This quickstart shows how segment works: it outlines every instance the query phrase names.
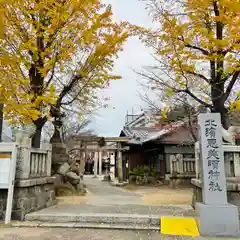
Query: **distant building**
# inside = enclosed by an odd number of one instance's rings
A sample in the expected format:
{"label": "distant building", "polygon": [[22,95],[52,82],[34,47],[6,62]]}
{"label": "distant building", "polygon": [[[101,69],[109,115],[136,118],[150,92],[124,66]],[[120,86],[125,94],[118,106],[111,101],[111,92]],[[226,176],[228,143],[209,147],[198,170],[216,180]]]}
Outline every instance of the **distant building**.
{"label": "distant building", "polygon": [[170,174],[170,156],[180,153],[184,155],[184,157],[194,157],[194,140],[188,128],[188,121],[183,118],[181,120],[169,122],[168,120],[162,118],[161,113],[151,113],[150,111],[146,111],[133,119],[125,124],[120,134],[121,137],[129,137],[133,139],[126,144],[131,149],[123,154],[123,162],[127,162],[128,167],[128,171],[131,171],[138,166],[146,165],[155,169],[159,178],[168,179],[168,175]]}

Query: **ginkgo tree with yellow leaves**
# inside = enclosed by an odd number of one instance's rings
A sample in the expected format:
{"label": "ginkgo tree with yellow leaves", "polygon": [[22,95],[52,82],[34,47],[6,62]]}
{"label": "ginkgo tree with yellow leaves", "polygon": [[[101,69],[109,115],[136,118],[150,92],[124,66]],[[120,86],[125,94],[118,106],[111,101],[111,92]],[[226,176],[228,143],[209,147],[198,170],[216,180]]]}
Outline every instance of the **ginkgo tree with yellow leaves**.
{"label": "ginkgo tree with yellow leaves", "polygon": [[[1,76],[0,89],[0,94],[1,114],[2,116],[2,105],[6,102],[5,109],[5,117],[13,122],[21,120],[23,119],[27,122],[27,120],[31,118],[31,116],[36,117],[39,113],[38,109],[34,109],[34,103],[29,101],[28,94],[24,92],[18,90],[26,88],[26,81],[19,77],[19,70],[18,72],[19,63],[16,58],[15,55],[10,53],[13,46],[6,51],[4,48],[4,44],[7,39],[7,34],[5,34],[7,29],[6,22],[6,14],[8,11],[8,7],[15,1],[11,0],[0,0],[0,54],[0,72]],[[2,120],[1,118],[0,125],[2,125]],[[21,119],[17,117],[15,116],[21,116]]]}
{"label": "ginkgo tree with yellow leaves", "polygon": [[170,96],[178,94],[186,94],[192,99],[215,112],[220,112],[222,124],[224,128],[229,128],[228,113],[232,106],[240,110],[239,91],[240,60],[239,56],[240,50],[240,1],[236,0],[185,0],[181,1],[149,0],[148,5],[149,11],[153,17],[154,29],[147,29],[136,26],[132,26],[135,34],[139,35],[144,43],[154,51],[156,62],[155,66],[150,67],[147,71],[142,73],[157,90],[164,91]]}
{"label": "ginkgo tree with yellow leaves", "polygon": [[79,99],[89,99],[97,94],[94,89],[101,89],[111,80],[119,79],[120,77],[111,74],[115,58],[125,42],[129,35],[127,28],[125,23],[117,23],[113,21],[111,7],[103,5],[100,0],[12,0],[11,3],[4,3],[4,22],[5,30],[4,37],[0,42],[1,52],[5,59],[11,59],[11,64],[6,67],[2,67],[1,78],[2,86],[6,85],[14,89],[14,93],[8,98],[12,100],[5,102],[8,115],[12,117],[16,116],[17,119],[26,122],[26,115],[12,108],[11,103],[23,103],[32,111],[29,119],[36,126],[36,131],[33,137],[33,146],[39,147],[42,129],[47,120],[52,117],[58,120],[61,118],[61,107],[65,104],[72,104],[76,102],[79,104],[86,104]]}
{"label": "ginkgo tree with yellow leaves", "polygon": [[1,40],[4,36],[5,28],[5,23],[4,25],[5,18],[4,13],[6,9],[4,5],[8,2],[9,4],[12,3],[12,0],[0,0],[0,36]]}

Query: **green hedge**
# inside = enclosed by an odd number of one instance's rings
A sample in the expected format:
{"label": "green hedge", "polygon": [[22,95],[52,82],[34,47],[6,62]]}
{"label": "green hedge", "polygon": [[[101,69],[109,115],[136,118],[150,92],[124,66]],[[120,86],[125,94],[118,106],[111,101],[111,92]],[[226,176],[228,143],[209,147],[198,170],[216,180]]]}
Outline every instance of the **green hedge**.
{"label": "green hedge", "polygon": [[140,176],[148,175],[146,176],[156,177],[156,169],[148,166],[146,165],[142,166],[138,166],[128,173],[131,175]]}

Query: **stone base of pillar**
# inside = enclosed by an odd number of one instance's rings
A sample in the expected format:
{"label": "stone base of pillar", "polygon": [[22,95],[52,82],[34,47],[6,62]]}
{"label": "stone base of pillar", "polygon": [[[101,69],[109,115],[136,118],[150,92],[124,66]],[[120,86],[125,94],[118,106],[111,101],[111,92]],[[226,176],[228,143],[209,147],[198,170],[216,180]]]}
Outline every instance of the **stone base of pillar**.
{"label": "stone base of pillar", "polygon": [[97,179],[98,177],[99,176],[95,175],[94,174],[93,179]]}
{"label": "stone base of pillar", "polygon": [[196,206],[197,212],[199,213],[200,217],[200,224],[199,228],[201,236],[216,237],[226,236],[227,237],[235,237],[240,236],[239,227],[239,223],[238,210],[237,206],[231,205],[232,204],[218,205],[208,205],[201,203],[197,203]]}

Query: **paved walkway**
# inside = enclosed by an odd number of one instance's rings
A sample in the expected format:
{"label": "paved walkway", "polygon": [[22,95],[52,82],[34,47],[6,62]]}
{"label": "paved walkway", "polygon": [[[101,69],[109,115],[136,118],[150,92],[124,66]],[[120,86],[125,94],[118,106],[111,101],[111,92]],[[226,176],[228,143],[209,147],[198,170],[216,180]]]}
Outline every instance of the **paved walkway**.
{"label": "paved walkway", "polygon": [[88,191],[90,192],[90,196],[88,200],[88,204],[97,205],[109,205],[113,204],[115,205],[136,204],[143,204],[143,200],[140,195],[131,192],[123,189],[122,188],[113,186],[106,182],[101,181],[102,177],[101,178],[93,179],[92,176],[84,176],[84,182],[87,186]]}
{"label": "paved walkway", "polygon": [[89,196],[79,203],[69,204],[70,203],[57,205],[40,211],[37,213],[44,214],[58,215],[65,214],[76,214],[80,215],[85,213],[104,214],[134,214],[168,216],[166,215],[177,216],[195,216],[195,213],[190,206],[152,206],[144,204],[144,202],[141,195],[136,194],[122,188],[113,186],[106,182],[101,181],[101,178],[93,179],[92,176],[84,176],[84,183],[86,183],[89,192]]}

